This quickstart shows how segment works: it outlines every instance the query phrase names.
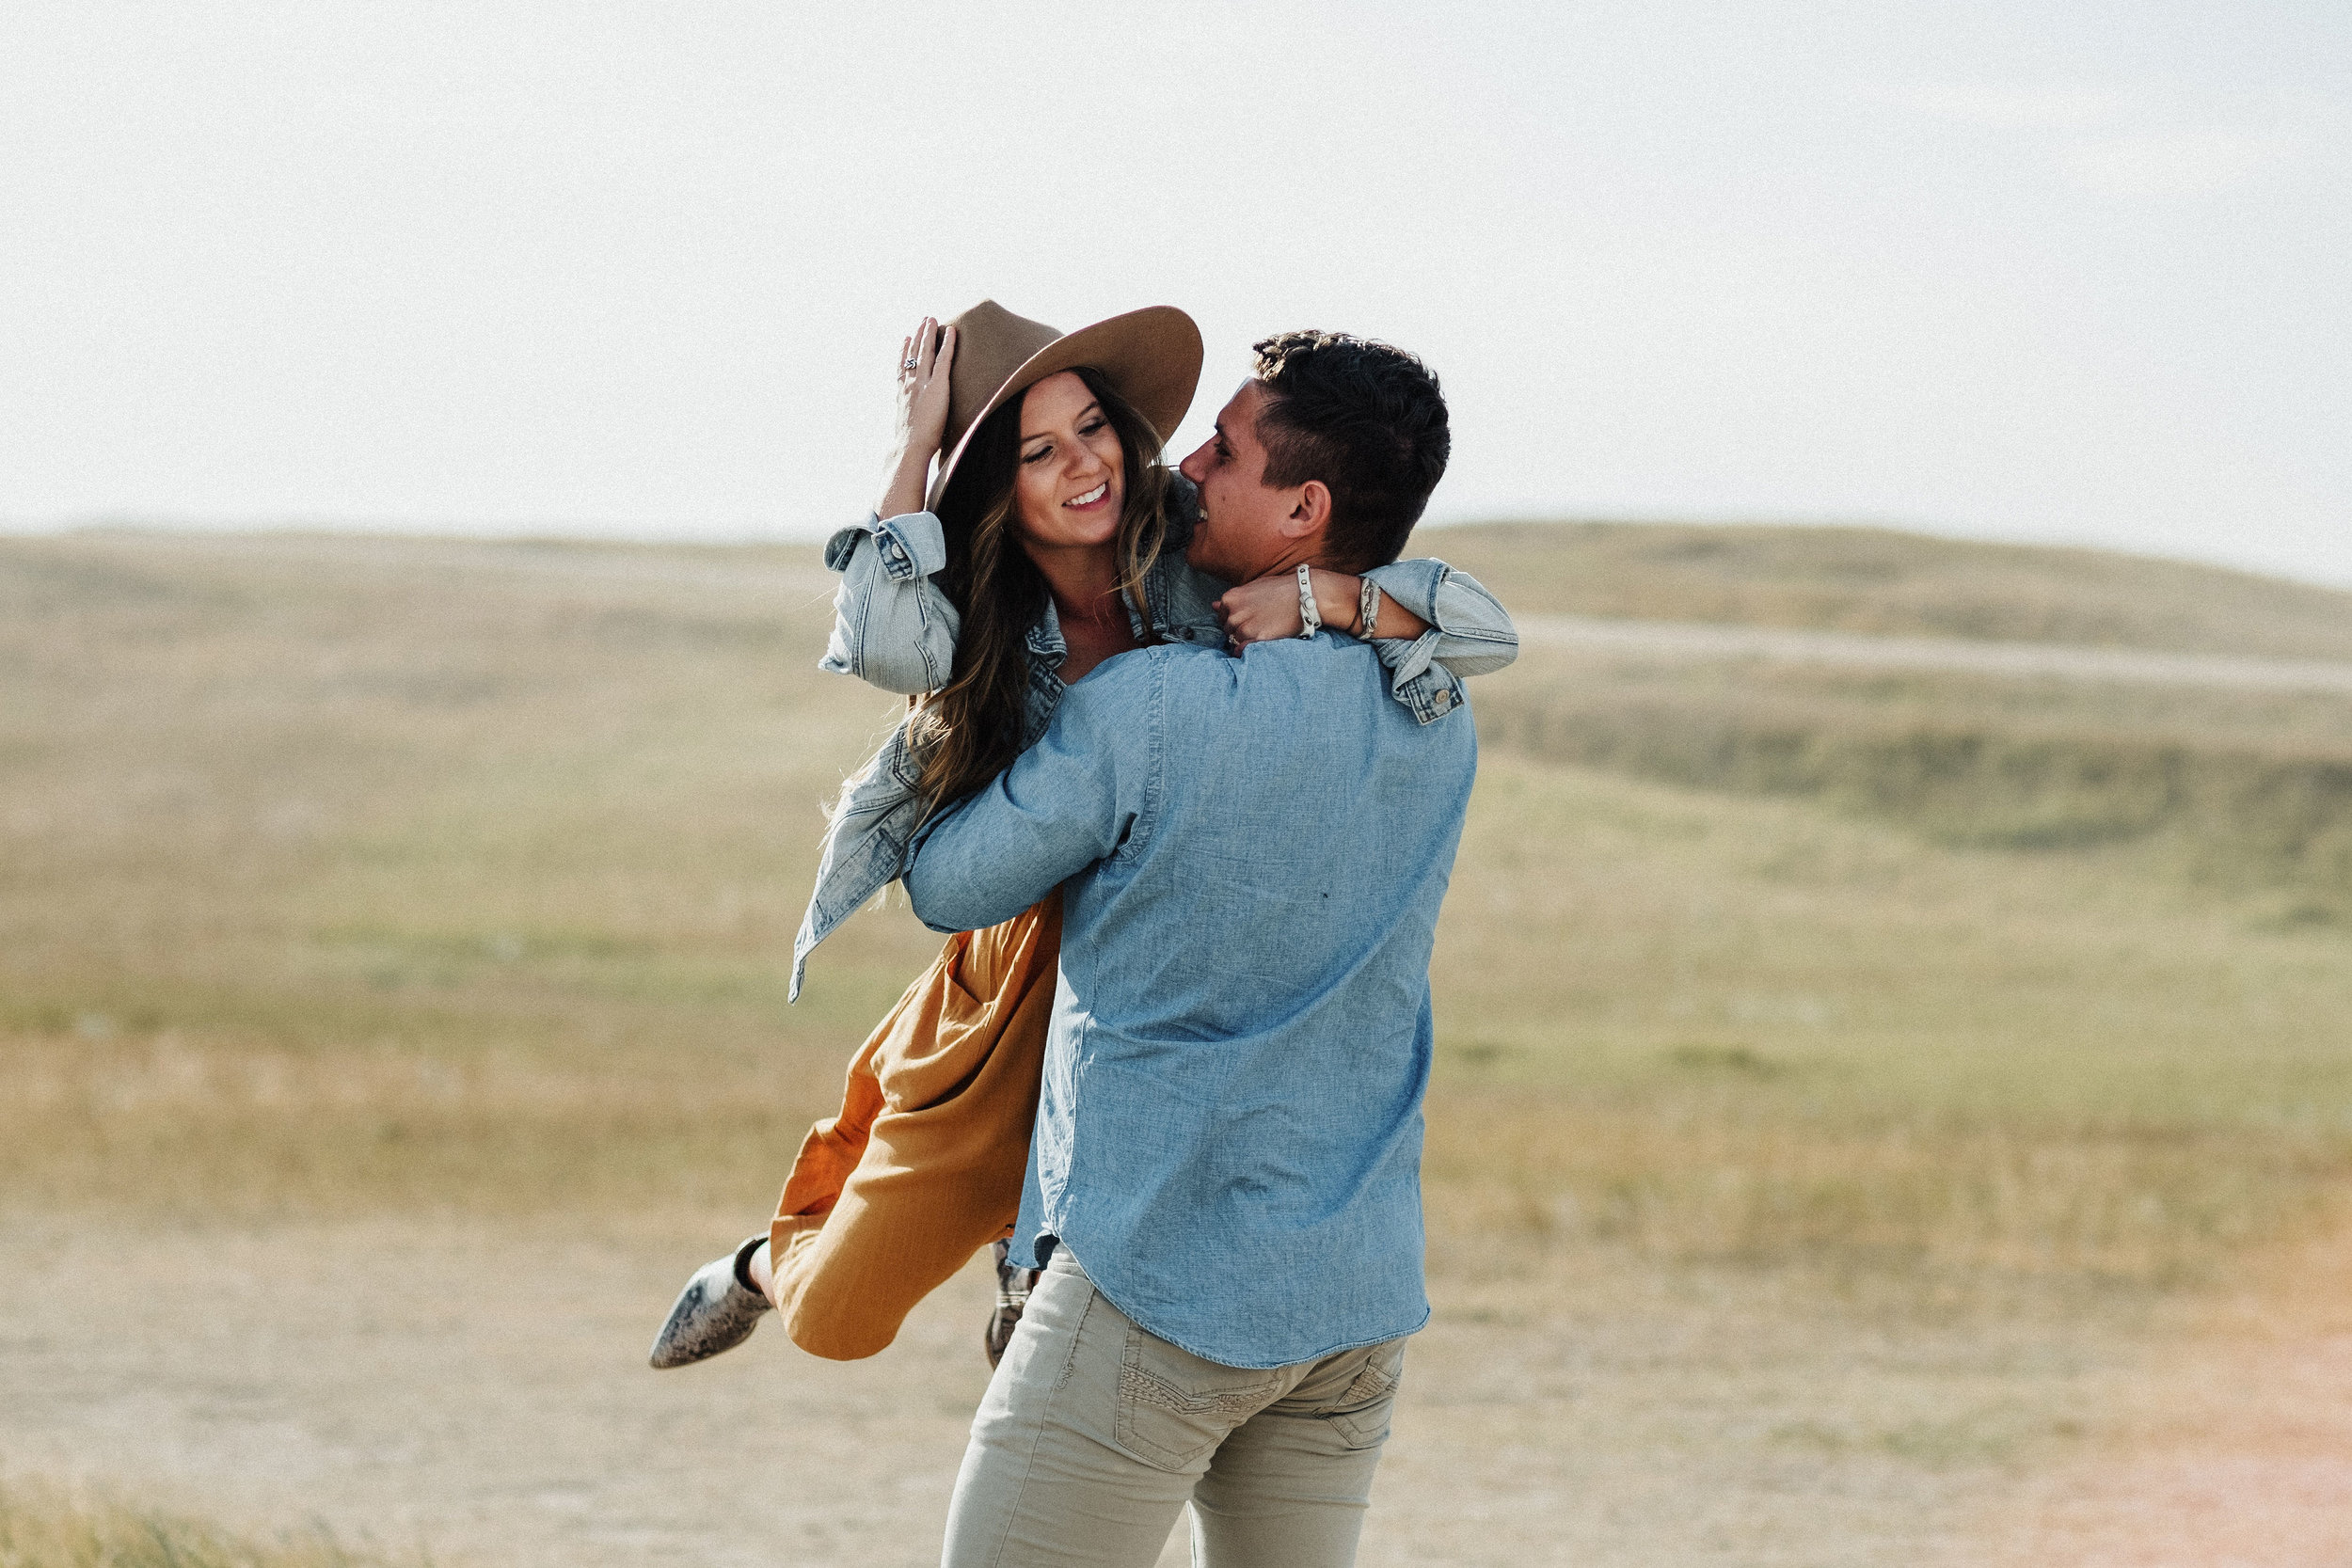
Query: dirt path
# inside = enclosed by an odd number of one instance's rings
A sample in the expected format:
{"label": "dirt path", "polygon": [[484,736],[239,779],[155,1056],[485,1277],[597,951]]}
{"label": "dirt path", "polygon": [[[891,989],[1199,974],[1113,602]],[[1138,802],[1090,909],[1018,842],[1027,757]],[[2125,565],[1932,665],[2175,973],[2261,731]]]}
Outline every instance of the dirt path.
{"label": "dirt path", "polygon": [[643,1344],[684,1274],[623,1243],[383,1225],[142,1239],[40,1225],[10,1235],[0,1319],[0,1453],[13,1467],[105,1479],[237,1519],[319,1518],[394,1545],[426,1544],[439,1561],[741,1565],[858,1560],[915,1563],[934,1555],[945,1502],[986,1367],[971,1349],[974,1290],[942,1291],[913,1322],[898,1355],[840,1368],[758,1340],[726,1359],[664,1375],[644,1369]]}
{"label": "dirt path", "polygon": [[2344,1568],[2352,1563],[2352,1231],[2296,1247],[2251,1269],[2238,1292],[2199,1313],[2185,1336],[2124,1386],[2099,1450],[2033,1480],[1994,1527],[2008,1561],[2025,1566],[2065,1563],[2081,1568]]}
{"label": "dirt path", "polygon": [[[100,1480],[138,1497],[265,1527],[310,1518],[452,1564],[711,1565],[930,1563],[984,1367],[972,1343],[988,1283],[975,1271],[928,1303],[891,1353],[846,1367],[801,1356],[771,1330],[709,1365],[661,1375],[643,1368],[644,1342],[693,1258],[675,1239],[689,1227],[505,1234],[477,1226],[367,1224],[165,1235],[19,1218],[0,1226],[0,1469]],[[1601,1271],[1571,1261],[1540,1277],[1440,1281],[1438,1321],[1416,1342],[1361,1560],[1365,1564],[1927,1564],[1947,1560],[1953,1528],[2008,1485],[2012,1456],[2099,1375],[2097,1356],[2036,1324],[1905,1325],[1784,1295],[1753,1277],[1706,1281]]]}
{"label": "dirt path", "polygon": [[[770,1329],[729,1356],[670,1375],[643,1368],[644,1343],[689,1263],[675,1236],[707,1223],[532,1232],[379,1223],[172,1235],[49,1220],[0,1225],[0,1471],[93,1479],[145,1498],[266,1528],[308,1519],[455,1565],[917,1564],[931,1562],[983,1367],[972,1342],[989,1285],[976,1269],[924,1306],[894,1350],[867,1363],[835,1366],[801,1355]],[[2120,1346],[2061,1320],[1987,1315],[1939,1326],[1775,1287],[1769,1279],[1559,1269],[1541,1276],[1439,1279],[1438,1321],[1416,1343],[1361,1560],[1380,1564],[2032,1564],[2036,1568],[2339,1568],[2352,1561],[2352,1242],[2286,1259],[2169,1347]]]}

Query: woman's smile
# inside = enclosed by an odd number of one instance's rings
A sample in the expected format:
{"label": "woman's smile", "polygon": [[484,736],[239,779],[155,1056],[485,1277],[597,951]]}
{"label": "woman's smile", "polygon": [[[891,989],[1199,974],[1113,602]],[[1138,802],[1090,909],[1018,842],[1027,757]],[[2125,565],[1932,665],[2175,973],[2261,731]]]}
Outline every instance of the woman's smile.
{"label": "woman's smile", "polygon": [[1111,545],[1118,532],[1126,498],[1125,454],[1121,439],[1092,388],[1079,372],[1066,370],[1044,378],[1025,392],[1020,410],[1020,456],[1014,483],[1021,539],[1028,549],[1095,551],[1100,567],[1111,572]]}

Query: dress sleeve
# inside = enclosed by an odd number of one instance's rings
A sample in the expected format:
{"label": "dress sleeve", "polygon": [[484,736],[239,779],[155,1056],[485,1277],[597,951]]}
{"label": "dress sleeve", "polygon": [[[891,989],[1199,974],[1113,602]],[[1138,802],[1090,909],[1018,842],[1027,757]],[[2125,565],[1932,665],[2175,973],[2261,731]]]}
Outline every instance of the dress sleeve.
{"label": "dress sleeve", "polygon": [[834,597],[835,620],[820,669],[853,675],[885,690],[907,695],[923,695],[946,685],[952,672],[961,615],[934,579],[947,562],[944,529],[936,516],[925,511],[883,519],[869,515],[866,522],[838,531],[826,545],[825,563],[843,577]]}

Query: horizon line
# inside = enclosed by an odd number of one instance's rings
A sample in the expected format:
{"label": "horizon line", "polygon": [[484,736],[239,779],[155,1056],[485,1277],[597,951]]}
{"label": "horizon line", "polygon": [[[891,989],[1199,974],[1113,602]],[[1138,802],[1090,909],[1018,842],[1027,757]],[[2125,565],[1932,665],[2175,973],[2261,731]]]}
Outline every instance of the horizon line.
{"label": "horizon line", "polygon": [[[482,544],[571,544],[611,546],[739,547],[821,544],[833,530],[803,531],[752,526],[659,530],[646,524],[574,519],[543,521],[274,516],[242,518],[93,511],[52,518],[0,517],[0,538],[53,538],[108,533],[318,536],[428,540]],[[2343,592],[2352,592],[2352,571],[2340,576],[2216,554],[2201,555],[2120,546],[2078,536],[2035,536],[1955,524],[1868,517],[1629,510],[1541,514],[1523,510],[1424,517],[1415,531],[1519,526],[1843,530],[1882,532],[1985,546],[2071,551],[2195,566]]]}

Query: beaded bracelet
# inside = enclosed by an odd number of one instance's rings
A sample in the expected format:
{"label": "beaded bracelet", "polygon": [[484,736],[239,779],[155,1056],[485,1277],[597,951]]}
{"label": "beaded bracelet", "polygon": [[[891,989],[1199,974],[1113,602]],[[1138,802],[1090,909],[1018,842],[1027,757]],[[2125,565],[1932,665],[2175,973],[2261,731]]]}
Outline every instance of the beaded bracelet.
{"label": "beaded bracelet", "polygon": [[1310,565],[1302,563],[1296,568],[1302,628],[1298,636],[1302,639],[1311,639],[1321,628],[1323,622],[1313,595]]}

